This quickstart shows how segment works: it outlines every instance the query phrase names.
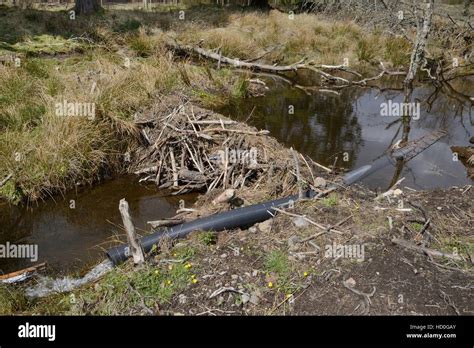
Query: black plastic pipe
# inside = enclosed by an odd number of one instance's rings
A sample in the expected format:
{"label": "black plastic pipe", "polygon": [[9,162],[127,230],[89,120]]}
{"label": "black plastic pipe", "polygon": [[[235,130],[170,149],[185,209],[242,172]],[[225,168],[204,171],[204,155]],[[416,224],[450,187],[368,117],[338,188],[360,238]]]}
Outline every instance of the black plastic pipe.
{"label": "black plastic pipe", "polygon": [[[256,223],[264,221],[272,217],[275,213],[274,208],[286,208],[299,199],[299,195],[294,195],[288,197],[236,209],[221,213],[216,214],[189,222],[181,224],[168,228],[161,229],[150,235],[143,237],[140,242],[145,253],[148,252],[165,236],[172,239],[182,238],[194,231],[216,231],[229,230],[241,227],[251,226]],[[106,254],[113,264],[117,265],[125,261],[130,255],[129,247],[126,245],[121,245],[108,250]],[[316,193],[311,190],[305,191],[305,198],[312,198]]]}
{"label": "black plastic pipe", "polygon": [[348,185],[352,185],[352,184],[361,180],[379,170],[391,164],[394,165],[394,160],[386,154],[381,157],[370,164],[369,165],[365,165],[359,168],[349,172],[343,177],[344,184]]}
{"label": "black plastic pipe", "polygon": [[[273,207],[284,208],[293,202],[298,200],[299,195],[293,195],[288,197],[232,210],[181,224],[168,228],[161,229],[141,239],[141,246],[145,253],[150,251],[164,236],[168,237],[172,239],[182,238],[194,231],[215,231],[230,230],[236,228],[250,226],[256,223],[264,221],[273,216],[274,212]],[[368,165],[364,166],[348,173],[344,176],[343,180],[346,185],[350,185],[361,180],[376,171],[394,162],[387,154]],[[107,256],[115,266],[123,262],[130,256],[129,247],[126,245],[122,245],[107,250]],[[305,198],[311,198],[315,196],[315,192],[311,190],[305,191]]]}

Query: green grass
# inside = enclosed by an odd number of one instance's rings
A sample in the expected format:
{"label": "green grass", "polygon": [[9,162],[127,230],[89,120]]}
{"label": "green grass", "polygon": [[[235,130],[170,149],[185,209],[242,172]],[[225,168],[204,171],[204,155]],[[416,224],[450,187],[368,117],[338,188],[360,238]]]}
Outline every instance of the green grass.
{"label": "green grass", "polygon": [[44,34],[38,36],[30,37],[26,37],[20,42],[11,45],[11,49],[17,52],[24,53],[29,55],[52,54],[62,54],[72,52],[80,49],[84,49],[86,45],[76,40],[66,39],[60,36],[53,36]]}
{"label": "green grass", "polygon": [[363,38],[359,42],[358,40],[356,52],[358,60],[363,62],[367,62],[369,63],[373,61],[376,56],[376,49],[377,49],[370,41]]}
{"label": "green grass", "polygon": [[207,246],[216,244],[217,240],[217,236],[215,232],[210,231],[207,231],[199,233],[198,238],[199,242],[204,245],[208,245]]}
{"label": "green grass", "polygon": [[155,264],[146,263],[139,267],[134,267],[130,262],[113,269],[97,282],[76,289],[69,293],[57,294],[35,299],[27,299],[24,294],[22,285],[0,285],[0,315],[28,314],[33,315],[39,314],[44,315],[112,315],[149,314],[157,312],[162,305],[170,303],[173,297],[188,287],[192,286],[199,282],[197,274],[200,270],[191,262],[197,250],[189,245],[172,250],[172,257],[160,255],[157,260],[170,259],[175,261]]}
{"label": "green grass", "polygon": [[464,257],[468,255],[474,255],[474,243],[471,238],[465,238],[468,240],[464,240],[460,238],[450,237],[440,238],[438,245],[439,249],[448,253],[451,253],[459,255],[463,255]]}
{"label": "green grass", "polygon": [[293,274],[293,269],[288,259],[288,255],[284,252],[279,250],[274,250],[265,255],[264,262],[264,270],[268,273],[270,277],[275,277],[276,279],[273,285],[277,290],[285,294],[291,294],[295,292],[298,287],[297,285],[292,283],[291,278],[292,272]]}
{"label": "green grass", "polygon": [[405,38],[401,37],[388,37],[385,42],[385,51],[384,58],[392,62],[392,66],[399,67],[406,66],[410,63],[411,49],[411,45]]}
{"label": "green grass", "polygon": [[122,33],[129,32],[138,31],[138,30],[142,25],[142,24],[139,20],[132,18],[131,19],[127,19],[123,22],[117,24],[115,28],[115,31]]}
{"label": "green grass", "polygon": [[411,223],[411,228],[412,226],[413,231],[418,232],[420,232],[422,229],[424,225],[424,224],[419,223],[415,222],[416,223]]}
{"label": "green grass", "polygon": [[16,290],[13,286],[9,285],[4,285],[0,284],[0,315],[11,315],[15,313],[20,310],[24,306],[25,299],[20,292]]}
{"label": "green grass", "polygon": [[290,268],[287,254],[279,250],[270,252],[265,258],[264,266],[266,271],[274,273],[282,277],[287,277],[290,273]]}
{"label": "green grass", "polygon": [[321,200],[322,204],[326,207],[333,207],[338,205],[339,203],[339,197],[337,194],[333,193],[330,194],[330,195],[325,198]]}
{"label": "green grass", "polygon": [[76,302],[71,309],[71,313],[76,314],[107,315],[144,313],[145,306],[153,312],[157,311],[159,305],[169,303],[172,298],[177,292],[181,291],[192,284],[194,279],[193,270],[186,267],[187,263],[174,263],[169,265],[164,265],[159,267],[148,265],[143,266],[143,268],[132,271],[120,268],[115,269],[111,272],[94,287],[88,288],[76,293],[75,298]]}

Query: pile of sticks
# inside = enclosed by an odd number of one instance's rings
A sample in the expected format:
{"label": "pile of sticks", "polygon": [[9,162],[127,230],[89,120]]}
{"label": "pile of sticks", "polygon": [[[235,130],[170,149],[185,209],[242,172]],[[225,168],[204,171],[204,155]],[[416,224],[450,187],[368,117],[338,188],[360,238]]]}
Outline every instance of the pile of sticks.
{"label": "pile of sticks", "polygon": [[[296,187],[297,181],[295,163],[290,150],[286,149],[273,138],[266,136],[269,132],[265,130],[260,131],[241,123],[230,120],[221,115],[200,108],[186,101],[174,107],[171,111],[166,113],[150,110],[147,117],[135,121],[141,132],[143,145],[134,154],[134,165],[130,171],[143,177],[139,180],[153,182],[161,189],[171,189],[175,195],[194,191],[207,192],[217,188],[226,188],[258,187],[277,183],[280,187],[276,193],[289,192]],[[300,176],[311,174],[318,169],[301,156],[305,165]]]}

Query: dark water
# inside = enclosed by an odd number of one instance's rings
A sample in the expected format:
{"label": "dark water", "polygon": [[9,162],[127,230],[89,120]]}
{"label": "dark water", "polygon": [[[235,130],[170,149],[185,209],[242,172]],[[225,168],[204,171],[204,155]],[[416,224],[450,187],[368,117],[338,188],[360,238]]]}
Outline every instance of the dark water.
{"label": "dark water", "polygon": [[[239,120],[244,120],[260,129],[266,129],[277,139],[288,147],[292,147],[323,165],[332,166],[337,158],[336,167],[347,169],[354,169],[369,163],[386,151],[394,139],[401,139],[402,135],[401,122],[397,122],[398,117],[381,117],[381,103],[390,101],[403,102],[403,94],[399,91],[388,91],[382,92],[377,89],[355,88],[343,90],[340,96],[324,93],[307,94],[300,90],[291,88],[286,84],[268,81],[270,87],[265,96],[247,99],[220,110],[223,114]],[[472,184],[462,163],[453,161],[453,155],[450,146],[469,146],[469,140],[474,134],[474,108],[470,109],[462,100],[438,93],[430,109],[425,101],[434,91],[433,87],[416,88],[413,94],[413,99],[420,102],[420,116],[418,120],[411,119],[410,141],[440,128],[447,128],[449,134],[444,138],[404,166],[399,177],[405,177],[404,185],[417,189],[443,188],[455,185]],[[372,188],[388,188],[396,173],[394,166],[380,171],[365,179],[363,183]],[[466,80],[461,85],[465,93],[474,95],[474,82]],[[294,114],[290,114],[289,105],[294,105]],[[347,161],[342,160],[345,152],[348,156]]]}
{"label": "dark water", "polygon": [[[137,177],[127,177],[109,181],[80,193],[70,193],[64,198],[55,196],[55,201],[51,199],[31,209],[0,205],[0,245],[8,242],[18,244],[38,244],[39,262],[47,261],[49,270],[64,272],[72,270],[77,270],[104,257],[104,249],[117,242],[117,236],[123,238],[124,234],[121,217],[118,208],[120,198],[126,198],[130,207],[131,215],[138,232],[151,231],[147,221],[174,216],[179,205],[179,200],[183,199],[190,204],[196,197],[191,195],[179,196],[166,196],[154,186],[137,184]],[[6,273],[31,266],[31,261],[23,259],[0,259],[0,273]],[[70,208],[71,200],[75,200],[75,209]]]}

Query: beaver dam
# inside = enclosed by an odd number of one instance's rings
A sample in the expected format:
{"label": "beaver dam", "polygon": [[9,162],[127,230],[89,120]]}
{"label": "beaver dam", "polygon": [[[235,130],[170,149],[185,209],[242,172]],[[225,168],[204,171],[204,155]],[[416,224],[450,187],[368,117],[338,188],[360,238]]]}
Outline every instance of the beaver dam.
{"label": "beaver dam", "polygon": [[[407,20],[393,22],[387,10],[360,2],[348,12],[328,5],[297,5],[289,18],[287,8],[250,10],[242,4],[228,7],[157,4],[146,10],[110,5],[102,16],[79,16],[72,26],[61,17],[66,11],[35,8],[24,10],[4,5],[0,11],[15,30],[8,31],[0,24],[0,159],[0,314],[154,315],[416,314],[473,315],[474,204],[474,144],[472,25],[454,6],[440,1],[416,11],[407,4],[399,4],[408,15]],[[386,20],[353,19],[358,10]],[[30,247],[34,255],[22,255],[21,246]],[[186,12],[185,25],[177,20],[181,10]]]}

